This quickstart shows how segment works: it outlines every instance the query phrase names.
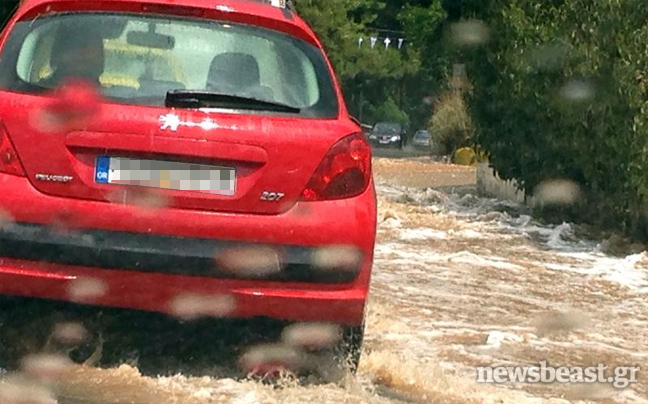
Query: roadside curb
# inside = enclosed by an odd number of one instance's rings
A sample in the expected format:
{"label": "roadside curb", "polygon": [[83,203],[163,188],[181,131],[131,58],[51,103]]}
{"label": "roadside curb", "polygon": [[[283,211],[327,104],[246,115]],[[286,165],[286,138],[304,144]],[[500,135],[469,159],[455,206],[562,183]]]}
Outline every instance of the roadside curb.
{"label": "roadside curb", "polygon": [[518,189],[516,180],[504,180],[500,178],[494,170],[490,167],[488,162],[482,162],[477,164],[476,174],[477,180],[477,189],[481,194],[532,206],[533,204],[533,198],[527,198],[524,190]]}

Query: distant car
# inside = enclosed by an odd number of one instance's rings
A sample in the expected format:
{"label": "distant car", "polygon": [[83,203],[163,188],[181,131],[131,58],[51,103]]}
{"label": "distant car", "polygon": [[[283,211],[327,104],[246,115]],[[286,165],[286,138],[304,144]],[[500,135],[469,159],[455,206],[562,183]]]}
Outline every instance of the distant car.
{"label": "distant car", "polygon": [[427,149],[430,147],[431,141],[431,137],[430,133],[426,130],[418,130],[414,135],[412,141],[413,146],[416,148]]}
{"label": "distant car", "polygon": [[401,124],[397,123],[382,122],[375,125],[369,135],[369,140],[372,146],[383,147],[392,147],[403,148],[406,132],[405,128]]}
{"label": "distant car", "polygon": [[438,135],[434,135],[430,133],[426,130],[418,130],[414,135],[412,139],[412,144],[414,148],[421,150],[425,150],[429,151],[432,156],[438,156],[444,154],[444,146],[442,141]]}

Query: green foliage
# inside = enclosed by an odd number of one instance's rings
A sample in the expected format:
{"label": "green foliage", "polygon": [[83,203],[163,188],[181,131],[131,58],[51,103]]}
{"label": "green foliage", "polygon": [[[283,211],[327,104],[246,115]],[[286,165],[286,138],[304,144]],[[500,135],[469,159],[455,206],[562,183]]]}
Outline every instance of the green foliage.
{"label": "green foliage", "polygon": [[387,97],[389,98],[375,107],[371,105],[368,113],[372,122],[396,122],[406,126],[409,124],[409,117],[407,113],[399,108],[392,97]]}
{"label": "green foliage", "polygon": [[407,37],[417,52],[421,61],[421,78],[429,87],[439,90],[447,83],[445,79],[451,66],[456,51],[446,46],[443,40],[443,36],[447,24],[445,20],[447,16],[441,5],[441,1],[435,1],[428,7],[409,5],[405,6],[399,16]]}
{"label": "green foliage", "polygon": [[[341,82],[350,112],[364,122],[373,123],[382,115],[390,98],[397,108],[388,108],[388,113],[397,112],[400,119],[411,120],[414,125],[423,125],[429,116],[429,108],[425,108],[422,100],[432,92],[432,84],[421,70],[421,60],[418,46],[410,42],[409,32],[398,33],[406,28],[400,21],[409,21],[409,14],[415,7],[407,5],[419,2],[415,0],[296,0],[295,4],[299,13],[312,27],[322,42]],[[387,49],[379,42],[373,50],[368,45],[370,35],[386,36],[384,32],[380,32],[377,28],[396,31],[390,34],[393,41],[391,48]],[[405,47],[399,50],[395,45],[398,37],[403,35],[408,38]],[[359,47],[357,41],[362,36],[365,40],[364,46]]]}
{"label": "green foliage", "polygon": [[8,1],[0,1],[0,27],[4,26],[4,24],[8,19],[13,11],[16,7],[18,3],[18,0],[12,0]]}
{"label": "green foliage", "polygon": [[434,112],[429,124],[429,131],[439,137],[445,149],[446,154],[451,155],[459,148],[471,145],[472,138],[474,131],[473,124],[462,95],[457,92],[448,92],[437,103],[435,107]]}
{"label": "green foliage", "polygon": [[648,184],[645,173],[648,166],[648,102],[647,83],[648,3],[642,0],[611,1],[607,0],[556,0],[539,2],[534,0],[491,0],[480,5],[474,15],[488,23],[494,38],[486,47],[466,51],[468,74],[475,88],[469,100],[470,109],[478,129],[476,141],[490,153],[490,163],[505,180],[514,178],[530,193],[543,180],[550,178],[570,178],[584,185],[596,203],[599,222],[605,224],[624,223],[629,230],[638,230],[645,218],[644,212],[648,202]]}
{"label": "green foliage", "polygon": [[[374,72],[379,76],[389,75],[393,69],[398,69],[398,63],[394,63],[394,57],[382,64],[379,53],[369,51],[366,47],[360,49],[357,44],[357,39],[364,34],[366,24],[374,20],[384,4],[376,0],[338,0],[334,1],[318,0],[300,0],[295,2],[298,13],[307,21],[318,36],[327,52],[336,70],[337,75],[343,80],[353,79],[365,69],[378,69]],[[351,15],[356,14],[355,20]]]}

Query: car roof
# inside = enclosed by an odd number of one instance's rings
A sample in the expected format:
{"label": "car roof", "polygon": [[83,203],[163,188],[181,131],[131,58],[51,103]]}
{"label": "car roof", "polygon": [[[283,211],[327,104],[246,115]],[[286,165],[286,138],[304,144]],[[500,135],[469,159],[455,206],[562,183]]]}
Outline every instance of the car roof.
{"label": "car roof", "polygon": [[[103,0],[115,5],[122,3],[133,3],[150,4],[166,6],[193,7],[230,12],[235,12],[252,16],[281,21],[284,24],[292,25],[302,30],[316,42],[318,42],[315,35],[308,25],[293,11],[286,8],[272,5],[269,0]],[[21,7],[30,9],[43,4],[56,4],[69,3],[77,5],[85,3],[96,3],[96,0],[21,0]]]}

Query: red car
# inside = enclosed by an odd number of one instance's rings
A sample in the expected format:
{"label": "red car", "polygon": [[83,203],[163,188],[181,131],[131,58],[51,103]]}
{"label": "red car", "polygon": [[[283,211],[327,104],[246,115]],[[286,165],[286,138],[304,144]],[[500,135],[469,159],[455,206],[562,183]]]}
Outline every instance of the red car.
{"label": "red car", "polygon": [[0,44],[0,294],[166,313],[188,319],[203,316],[243,318],[262,317],[291,321],[341,324],[344,345],[357,364],[371,271],[376,227],[376,197],[372,180],[370,148],[359,125],[349,116],[333,71],[316,36],[294,11],[273,2],[224,0],[24,0],[3,30]]}

